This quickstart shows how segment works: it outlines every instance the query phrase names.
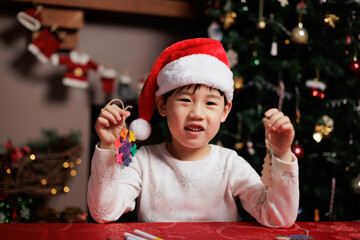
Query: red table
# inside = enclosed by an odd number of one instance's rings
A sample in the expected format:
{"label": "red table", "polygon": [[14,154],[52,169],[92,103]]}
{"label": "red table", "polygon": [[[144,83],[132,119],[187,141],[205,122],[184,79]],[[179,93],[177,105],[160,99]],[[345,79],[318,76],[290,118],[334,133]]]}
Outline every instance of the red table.
{"label": "red table", "polygon": [[46,224],[40,223],[16,224],[0,224],[0,239],[5,240],[9,239],[14,240],[20,239],[35,240],[69,240],[73,239],[80,240],[84,239],[89,240],[120,240],[124,239],[124,232],[133,232],[134,229],[138,229],[167,240],[171,239],[198,240],[204,239],[209,240],[227,239],[258,240],[274,240],[278,234],[287,236],[292,235],[305,235],[307,234],[317,240],[337,240],[360,239],[360,222],[298,222],[288,229],[274,229],[263,227],[258,224],[253,222],[212,223],[124,223],[102,224],[78,223],[50,223]]}

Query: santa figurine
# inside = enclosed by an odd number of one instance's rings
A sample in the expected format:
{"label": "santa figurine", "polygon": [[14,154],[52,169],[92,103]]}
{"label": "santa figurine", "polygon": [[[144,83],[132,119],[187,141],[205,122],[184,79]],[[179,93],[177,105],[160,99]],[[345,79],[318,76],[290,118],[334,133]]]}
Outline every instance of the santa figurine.
{"label": "santa figurine", "polygon": [[34,8],[19,12],[17,15],[17,18],[20,23],[29,30],[32,31],[38,31],[41,27],[42,17],[41,12],[43,8],[41,5],[39,5]]}
{"label": "santa figurine", "polygon": [[50,29],[48,28],[44,28],[36,38],[28,45],[28,49],[40,62],[44,64],[48,63],[48,62],[50,58],[59,48],[62,42],[65,37],[66,33],[65,31],[59,31],[56,26],[54,26]]}
{"label": "santa figurine", "polygon": [[97,70],[101,72],[102,66],[93,61],[88,54],[84,53],[81,51],[72,51],[67,55],[52,54],[51,61],[54,65],[64,65],[68,68],[62,81],[65,86],[67,86],[85,89],[89,87],[88,78],[88,70]]}

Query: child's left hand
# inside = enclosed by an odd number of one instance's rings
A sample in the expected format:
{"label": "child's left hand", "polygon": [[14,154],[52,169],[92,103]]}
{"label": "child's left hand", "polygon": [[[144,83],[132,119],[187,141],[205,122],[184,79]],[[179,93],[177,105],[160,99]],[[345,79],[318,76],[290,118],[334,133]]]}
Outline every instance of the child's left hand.
{"label": "child's left hand", "polygon": [[274,155],[284,161],[292,162],[291,147],[295,135],[295,131],[290,119],[277,109],[273,108],[265,111],[265,116],[268,120],[265,124],[264,122],[266,135],[268,138],[269,144],[272,149]]}

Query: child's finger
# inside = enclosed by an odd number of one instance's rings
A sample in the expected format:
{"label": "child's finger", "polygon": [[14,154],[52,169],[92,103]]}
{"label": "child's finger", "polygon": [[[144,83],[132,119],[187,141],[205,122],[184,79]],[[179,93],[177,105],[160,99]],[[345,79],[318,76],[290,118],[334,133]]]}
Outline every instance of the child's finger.
{"label": "child's finger", "polygon": [[264,114],[266,118],[269,118],[274,114],[278,112],[279,112],[279,110],[275,108],[270,108],[272,109],[267,110]]}
{"label": "child's finger", "polygon": [[113,124],[117,125],[119,122],[114,114],[107,109],[109,108],[105,109],[102,111],[101,112],[99,118],[101,117],[106,119]]}
{"label": "child's finger", "polygon": [[121,121],[122,117],[121,116],[122,109],[117,106],[118,105],[112,104],[111,105],[107,105],[100,111],[102,112],[106,111],[112,114],[117,121]]}
{"label": "child's finger", "polygon": [[273,131],[276,131],[280,130],[283,125],[290,123],[290,119],[286,116],[283,116],[279,118],[272,124],[272,127],[271,127]]}
{"label": "child's finger", "polygon": [[110,123],[109,120],[103,117],[98,117],[97,122],[99,125],[109,128],[107,127],[110,127]]}

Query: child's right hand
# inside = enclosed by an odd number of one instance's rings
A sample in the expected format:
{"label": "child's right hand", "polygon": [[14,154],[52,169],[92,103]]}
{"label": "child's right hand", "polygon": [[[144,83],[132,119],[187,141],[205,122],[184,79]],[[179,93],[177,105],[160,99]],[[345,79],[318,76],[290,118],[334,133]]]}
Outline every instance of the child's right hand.
{"label": "child's right hand", "polygon": [[113,145],[116,139],[119,135],[122,128],[125,127],[125,120],[130,116],[130,112],[122,109],[115,104],[107,104],[101,111],[95,125],[95,129],[100,139],[99,148],[109,149],[113,148]]}

